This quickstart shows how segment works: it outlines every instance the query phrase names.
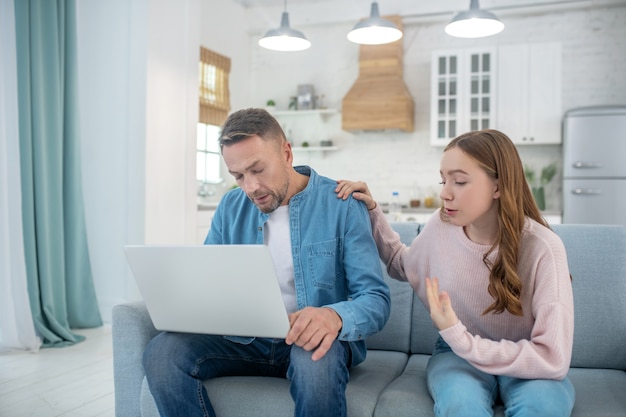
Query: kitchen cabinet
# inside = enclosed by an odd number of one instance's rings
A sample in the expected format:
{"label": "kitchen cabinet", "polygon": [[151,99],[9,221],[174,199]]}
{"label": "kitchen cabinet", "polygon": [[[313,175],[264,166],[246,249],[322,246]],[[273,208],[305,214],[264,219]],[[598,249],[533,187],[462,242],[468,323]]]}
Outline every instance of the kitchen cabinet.
{"label": "kitchen cabinet", "polygon": [[493,127],[495,123],[495,90],[497,50],[493,47],[488,48],[470,48],[450,50],[433,50],[431,66],[431,146],[444,146],[453,138],[464,132]]}
{"label": "kitchen cabinet", "polygon": [[[280,123],[288,139],[292,144],[294,151],[309,152],[320,151],[324,152],[329,151],[335,151],[339,148],[332,146],[321,146],[322,141],[332,140],[333,134],[340,128],[336,125],[341,122],[337,116],[341,113],[336,109],[315,109],[313,110],[293,110],[273,111],[272,114]],[[303,147],[305,141],[309,146]]]}
{"label": "kitchen cabinet", "polygon": [[561,122],[562,118],[561,97],[561,45],[557,43],[537,43],[533,44],[507,45],[499,47],[497,65],[498,76],[497,91],[497,121],[495,127],[506,134],[517,144],[561,144]]}

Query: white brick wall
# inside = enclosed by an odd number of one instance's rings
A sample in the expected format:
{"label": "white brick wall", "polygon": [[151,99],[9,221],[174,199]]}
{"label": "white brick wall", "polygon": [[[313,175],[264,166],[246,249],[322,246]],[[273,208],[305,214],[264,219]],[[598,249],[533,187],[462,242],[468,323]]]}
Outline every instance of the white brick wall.
{"label": "white brick wall", "polygon": [[[477,45],[496,45],[538,42],[561,42],[563,46],[562,80],[563,92],[563,112],[574,107],[609,104],[626,104],[626,3],[620,7],[592,8],[556,13],[501,17],[507,27],[502,33],[490,38],[467,40],[451,38],[443,32],[444,23],[405,23],[405,81],[415,100],[415,132],[410,134],[385,132],[352,134],[341,131],[341,116],[332,116],[323,130],[341,149],[336,152],[296,153],[296,162],[310,164],[322,174],[332,177],[367,181],[376,198],[381,201],[386,201],[394,190],[399,191],[402,199],[407,200],[419,190],[438,189],[440,149],[431,147],[429,141],[430,88],[430,55],[432,50]],[[324,95],[327,106],[340,109],[342,99],[358,75],[358,47],[344,39],[348,25],[306,27],[306,34],[313,44],[311,50],[290,54],[279,54],[252,47],[251,105],[262,106],[268,98],[276,99],[279,108],[286,108],[290,96],[296,95],[297,84],[314,84],[317,92]],[[539,168],[555,160],[561,163],[561,145],[520,147],[523,162]],[[547,189],[548,210],[561,210],[560,172]]]}

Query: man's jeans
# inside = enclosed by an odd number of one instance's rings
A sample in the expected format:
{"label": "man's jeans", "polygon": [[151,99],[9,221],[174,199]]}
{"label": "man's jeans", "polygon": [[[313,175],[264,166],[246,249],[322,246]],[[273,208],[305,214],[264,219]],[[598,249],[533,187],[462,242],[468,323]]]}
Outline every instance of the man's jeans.
{"label": "man's jeans", "polygon": [[435,417],[453,416],[478,417],[494,416],[493,406],[497,399],[504,404],[506,417],[527,417],[531,416],[542,417],[569,417],[573,408],[575,397],[573,386],[568,378],[561,381],[540,379],[530,380],[491,375],[478,370],[465,360],[454,354],[445,342],[439,337],[432,357],[429,361],[427,369],[428,388],[435,403]]}
{"label": "man's jeans", "polygon": [[315,362],[310,359],[312,354],[297,346],[286,345],[283,339],[269,339],[257,338],[247,344],[238,343],[219,336],[163,332],[151,340],[144,351],[143,362],[149,387],[162,417],[184,416],[189,417],[214,417],[215,413],[203,385],[203,380],[221,376],[236,375],[286,377],[290,380],[290,391],[295,403],[295,417],[315,417],[346,416],[345,390],[349,377],[348,364],[350,356],[348,343],[335,341],[332,347],[323,358]]}

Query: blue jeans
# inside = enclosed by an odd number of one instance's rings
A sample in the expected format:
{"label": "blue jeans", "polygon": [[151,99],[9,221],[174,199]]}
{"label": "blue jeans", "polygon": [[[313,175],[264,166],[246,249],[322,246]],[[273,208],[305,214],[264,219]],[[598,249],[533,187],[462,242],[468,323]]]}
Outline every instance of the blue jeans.
{"label": "blue jeans", "polygon": [[221,336],[162,332],[149,342],[144,352],[143,363],[149,387],[161,416],[214,417],[215,413],[203,384],[204,380],[221,376],[267,376],[288,378],[290,382],[290,392],[295,404],[295,417],[312,417],[347,416],[345,391],[349,376],[348,364],[350,357],[349,345],[345,342],[335,341],[332,347],[323,358],[315,362],[311,360],[311,353],[297,346],[286,345],[283,339],[269,339],[257,338],[246,344],[234,342]]}
{"label": "blue jeans", "polygon": [[493,407],[496,401],[501,401],[505,408],[505,417],[527,417],[532,416],[569,417],[574,406],[575,396],[574,388],[568,378],[560,381],[555,380],[537,379],[533,380],[491,375],[478,370],[468,362],[454,354],[445,342],[440,337],[427,367],[427,380],[430,394],[435,403],[434,410],[436,417],[453,416],[458,417],[493,416],[494,412]]}

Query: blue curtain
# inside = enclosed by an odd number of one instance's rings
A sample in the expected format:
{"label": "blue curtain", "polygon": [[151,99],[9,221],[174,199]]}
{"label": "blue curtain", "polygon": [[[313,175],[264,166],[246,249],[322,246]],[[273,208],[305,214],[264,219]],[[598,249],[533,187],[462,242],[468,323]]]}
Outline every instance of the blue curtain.
{"label": "blue curtain", "polygon": [[93,282],[88,252],[81,184],[77,79],[76,0],[15,0],[15,14],[18,79],[18,101],[23,225],[28,289],[35,329],[42,338],[44,346],[63,346],[81,341],[85,337],[72,333],[71,328],[96,327],[102,325]]}

